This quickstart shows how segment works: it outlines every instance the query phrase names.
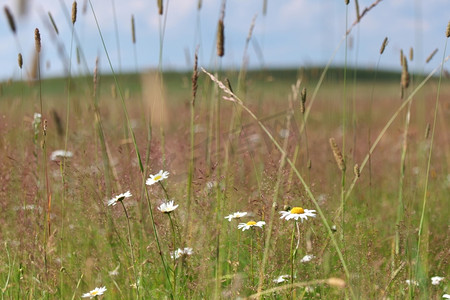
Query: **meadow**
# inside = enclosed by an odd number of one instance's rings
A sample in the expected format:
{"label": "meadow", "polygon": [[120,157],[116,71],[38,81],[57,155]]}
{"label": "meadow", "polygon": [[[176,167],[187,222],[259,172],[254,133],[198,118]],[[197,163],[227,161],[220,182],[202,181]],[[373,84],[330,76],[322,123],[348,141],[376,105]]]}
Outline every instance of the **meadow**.
{"label": "meadow", "polygon": [[[449,292],[449,267],[450,115],[450,82],[439,65],[433,74],[414,74],[406,67],[412,58],[404,55],[397,71],[340,67],[247,70],[203,69],[195,64],[191,72],[164,72],[157,70],[142,73],[102,74],[92,65],[92,75],[2,82],[0,99],[0,182],[1,227],[0,284],[3,299],[73,299],[83,297],[106,299],[440,299]],[[218,51],[221,37],[219,20]]]}

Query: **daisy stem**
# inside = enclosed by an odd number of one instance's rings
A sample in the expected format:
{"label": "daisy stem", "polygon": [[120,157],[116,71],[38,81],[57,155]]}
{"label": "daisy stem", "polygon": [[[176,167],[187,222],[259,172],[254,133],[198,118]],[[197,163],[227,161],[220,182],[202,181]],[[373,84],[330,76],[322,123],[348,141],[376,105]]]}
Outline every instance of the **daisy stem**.
{"label": "daisy stem", "polygon": [[238,234],[238,242],[236,251],[237,253],[237,258],[236,260],[238,264],[236,270],[236,272],[239,271],[239,258],[240,254],[239,256],[240,252],[240,239],[241,233],[239,232],[241,232],[239,229]]}
{"label": "daisy stem", "polygon": [[162,188],[164,192],[164,193],[167,201],[171,200],[169,198],[169,196],[166,189],[162,183],[163,182],[159,181],[158,182]]}
{"label": "daisy stem", "polygon": [[250,258],[251,278],[251,282],[253,288],[254,282],[253,265],[253,244],[254,234],[254,230],[255,229],[251,228],[251,233],[252,231],[251,237],[250,254]]}
{"label": "daisy stem", "polygon": [[132,236],[130,223],[128,214],[125,206],[123,203],[123,201],[119,201],[121,204],[123,208],[125,215],[126,215],[128,232],[128,237],[132,262],[134,275],[135,279],[136,288],[137,292],[137,299],[139,299],[139,288],[137,275],[136,271],[134,254],[133,247]]}
{"label": "daisy stem", "polygon": [[[296,226],[294,226],[293,229],[291,237],[290,251],[291,261],[291,265],[290,276],[291,284],[293,284],[294,274],[294,262],[296,251],[293,250],[293,246],[295,234],[295,230]],[[293,288],[291,288],[291,299],[294,299],[293,294]]]}
{"label": "daisy stem", "polygon": [[176,296],[176,266],[177,268],[176,259],[177,259],[176,254],[177,249],[176,246],[176,233],[173,220],[172,221],[171,213],[168,213],[168,215],[170,222],[172,231],[173,239],[173,260],[174,264],[173,271],[173,284],[174,296]]}

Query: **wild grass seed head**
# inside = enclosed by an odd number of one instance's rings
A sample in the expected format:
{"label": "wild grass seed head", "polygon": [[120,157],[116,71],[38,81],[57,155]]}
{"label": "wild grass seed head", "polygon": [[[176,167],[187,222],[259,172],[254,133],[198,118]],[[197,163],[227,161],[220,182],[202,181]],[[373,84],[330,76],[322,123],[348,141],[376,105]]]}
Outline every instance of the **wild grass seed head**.
{"label": "wild grass seed head", "polygon": [[9,6],[4,6],[4,11],[6,15],[10,28],[14,35],[15,33],[16,35],[16,26],[14,18],[8,7]]}
{"label": "wild grass seed head", "polygon": [[71,16],[72,24],[74,25],[76,21],[77,17],[77,3],[75,0],[72,5],[72,12]]}
{"label": "wild grass seed head", "polygon": [[35,48],[37,53],[40,53],[41,49],[41,38],[40,33],[38,28],[35,28],[34,34],[35,38]]}
{"label": "wild grass seed head", "polygon": [[57,35],[59,35],[59,31],[57,26],[51,13],[52,12],[48,12],[48,15],[51,23]]}
{"label": "wild grass seed head", "polygon": [[341,171],[345,171],[346,168],[344,158],[334,138],[330,138],[329,140],[330,146],[331,148],[337,164],[339,168]]}
{"label": "wild grass seed head", "polygon": [[21,53],[19,53],[18,56],[18,64],[20,69],[22,69],[23,65],[23,58]]}

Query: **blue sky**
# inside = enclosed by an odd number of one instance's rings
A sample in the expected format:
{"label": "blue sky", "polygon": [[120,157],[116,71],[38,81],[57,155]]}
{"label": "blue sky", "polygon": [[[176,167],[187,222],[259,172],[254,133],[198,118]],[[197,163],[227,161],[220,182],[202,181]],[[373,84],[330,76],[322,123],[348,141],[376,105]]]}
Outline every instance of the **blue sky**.
{"label": "blue sky", "polygon": [[[162,59],[163,69],[191,69],[193,51],[199,45],[200,53],[199,64],[205,68],[241,67],[245,43],[252,20],[256,16],[253,34],[248,51],[248,63],[252,68],[269,67],[296,67],[325,65],[337,48],[338,50],[332,64],[343,65],[345,57],[344,46],[338,47],[346,29],[346,7],[343,0],[268,0],[267,15],[262,15],[263,0],[230,0],[226,1],[225,24],[225,56],[219,60],[215,54],[215,42],[217,21],[220,14],[221,0],[203,0],[201,10],[197,10],[198,0],[168,0],[167,16]],[[409,63],[412,69],[429,71],[438,65],[444,53],[445,31],[450,18],[450,0],[384,0],[369,12],[353,30],[349,38],[351,42],[348,52],[348,61],[350,65],[356,64],[360,67],[375,67],[378,61],[380,45],[385,37],[389,37],[389,43],[380,61],[380,67],[399,71],[399,55],[401,48],[408,54],[410,47],[414,48],[414,61]],[[3,10],[0,16],[0,80],[17,79],[21,77],[17,62],[17,53],[22,52],[24,59],[24,78],[30,69],[34,50],[34,28],[40,28],[42,40],[42,77],[64,75],[69,56],[71,40],[71,25],[65,16],[65,10],[70,14],[72,0],[28,0],[28,12],[20,17],[16,0],[0,0],[2,7],[7,5],[15,16],[17,28],[17,38],[11,33]],[[138,71],[158,67],[161,27],[165,20],[157,14],[156,0],[92,0],[93,4],[115,71],[135,71],[137,62]],[[89,3],[84,13],[85,0],[78,0],[78,17],[75,28],[87,65],[77,65],[74,51],[72,74],[81,74],[93,71],[96,57],[100,56],[101,71],[107,72],[109,68]],[[136,53],[131,41],[131,15],[135,15],[137,40]],[[59,36],[55,34],[48,21],[48,12],[52,13],[59,30]],[[348,7],[348,25],[355,21],[354,1]],[[376,0],[359,0],[360,10],[371,5]],[[425,59],[437,47],[439,52],[430,63],[425,64]],[[58,55],[58,45],[63,45],[66,56]],[[115,8],[118,32],[115,31],[113,3]]]}

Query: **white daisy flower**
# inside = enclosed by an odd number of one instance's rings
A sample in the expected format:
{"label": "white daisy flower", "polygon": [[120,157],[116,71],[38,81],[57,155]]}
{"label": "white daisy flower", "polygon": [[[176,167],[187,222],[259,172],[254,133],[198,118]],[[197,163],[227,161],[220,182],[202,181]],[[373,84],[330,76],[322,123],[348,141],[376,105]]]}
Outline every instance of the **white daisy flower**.
{"label": "white daisy flower", "polygon": [[315,258],[315,256],[313,255],[306,255],[299,261],[304,263],[307,262],[308,262]]}
{"label": "white daisy flower", "polygon": [[186,255],[192,255],[193,253],[193,249],[188,247],[186,247],[183,249],[183,253]]}
{"label": "white daisy flower", "polygon": [[444,294],[442,297],[442,298],[449,299],[450,299],[450,295],[448,294]]}
{"label": "white daisy flower", "polygon": [[411,286],[412,285],[419,286],[419,283],[415,280],[409,280],[409,279],[405,281],[407,284]]}
{"label": "white daisy flower", "polygon": [[73,153],[70,151],[60,150],[56,150],[51,153],[50,158],[53,161],[61,160],[63,158],[69,158],[73,157]]}
{"label": "white daisy flower", "polygon": [[442,280],[443,282],[444,278],[445,277],[435,276],[433,277],[431,277],[431,284],[434,285],[439,285]]}
{"label": "white daisy flower", "polygon": [[308,217],[314,217],[316,216],[315,212],[317,212],[314,210],[304,209],[300,207],[295,207],[288,211],[280,211],[280,214],[282,214],[281,219],[284,218],[287,220],[294,219],[297,221],[300,218],[303,223],[303,219],[307,220]]}
{"label": "white daisy flower", "polygon": [[168,178],[169,172],[161,170],[160,169],[159,173],[158,173],[154,175],[150,175],[150,176],[146,181],[146,185],[152,185],[157,182],[162,180]]}
{"label": "white daisy flower", "polygon": [[96,287],[96,288],[88,293],[83,294],[82,297],[83,298],[88,298],[86,297],[93,298],[97,296],[101,295],[107,290],[106,287],[102,287],[100,288]]}
{"label": "white daisy flower", "polygon": [[129,190],[126,192],[116,196],[110,200],[108,202],[108,206],[114,205],[113,206],[117,204],[117,202],[124,200],[124,199],[132,196],[132,195]]}
{"label": "white daisy flower", "polygon": [[246,223],[241,223],[238,225],[238,229],[242,229],[242,231],[244,231],[251,228],[256,226],[262,228],[262,226],[266,224],[265,221],[261,221],[257,222],[253,221],[250,221]]}
{"label": "white daisy flower", "polygon": [[290,275],[282,275],[278,276],[275,280],[274,278],[273,282],[278,283],[282,283],[286,281],[290,278]]}
{"label": "white daisy flower", "polygon": [[238,219],[243,217],[248,214],[246,213],[248,212],[238,212],[240,211],[236,212],[225,217],[227,219],[231,222],[232,219]]}
{"label": "white daisy flower", "polygon": [[184,255],[187,256],[189,256],[193,254],[193,250],[194,249],[187,247],[183,249],[180,249],[180,248],[176,250],[171,253],[171,258],[173,259],[177,259]]}
{"label": "white daisy flower", "polygon": [[169,213],[175,210],[179,205],[174,205],[174,201],[173,200],[166,203],[162,203],[158,208],[161,212],[165,213]]}

